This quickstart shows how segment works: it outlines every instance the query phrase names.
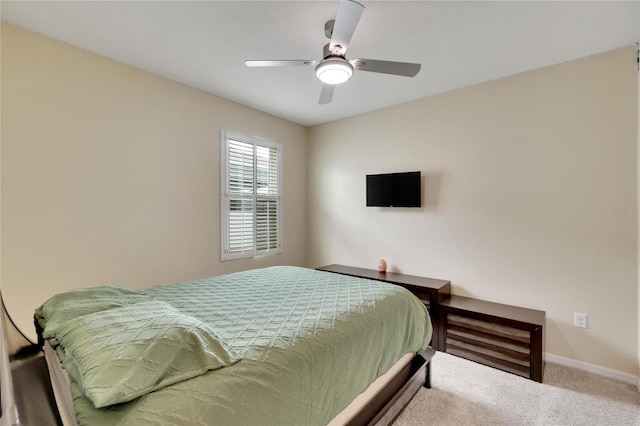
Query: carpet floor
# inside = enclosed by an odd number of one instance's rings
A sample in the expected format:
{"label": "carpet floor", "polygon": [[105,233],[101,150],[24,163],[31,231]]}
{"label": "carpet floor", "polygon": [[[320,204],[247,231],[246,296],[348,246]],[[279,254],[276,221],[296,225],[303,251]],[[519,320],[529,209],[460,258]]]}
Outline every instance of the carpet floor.
{"label": "carpet floor", "polygon": [[432,389],[422,388],[395,422],[395,426],[462,425],[640,425],[640,392],[635,386],[587,372],[551,363],[546,364],[542,384],[453,356],[438,351],[432,360]]}

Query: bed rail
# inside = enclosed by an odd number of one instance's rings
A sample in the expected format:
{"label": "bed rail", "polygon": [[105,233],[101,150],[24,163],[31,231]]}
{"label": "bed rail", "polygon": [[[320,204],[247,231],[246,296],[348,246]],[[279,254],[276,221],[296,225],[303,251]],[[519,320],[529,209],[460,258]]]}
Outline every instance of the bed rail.
{"label": "bed rail", "polygon": [[392,424],[409,402],[422,386],[429,388],[431,387],[431,371],[430,362],[435,353],[434,349],[430,347],[417,354],[412,361],[401,371],[392,380],[383,391],[378,394],[364,409],[349,422],[347,426],[386,426]]}

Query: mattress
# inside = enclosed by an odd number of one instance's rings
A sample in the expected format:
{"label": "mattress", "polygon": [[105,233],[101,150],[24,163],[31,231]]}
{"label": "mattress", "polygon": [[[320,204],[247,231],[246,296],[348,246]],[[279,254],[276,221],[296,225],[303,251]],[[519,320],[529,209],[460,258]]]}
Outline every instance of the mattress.
{"label": "mattress", "polygon": [[[430,320],[424,305],[406,290],[386,283],[295,267],[271,267],[145,290],[125,299],[138,303],[135,299],[141,297],[168,304],[173,309],[198,320],[210,327],[240,360],[229,365],[209,371],[195,377],[159,388],[127,402],[96,408],[79,382],[71,378],[69,383],[76,420],[80,425],[203,424],[327,424],[373,382],[406,354],[424,349],[431,338]],[[50,336],[58,356],[65,359],[61,343]],[[48,318],[38,318],[46,333]]]}

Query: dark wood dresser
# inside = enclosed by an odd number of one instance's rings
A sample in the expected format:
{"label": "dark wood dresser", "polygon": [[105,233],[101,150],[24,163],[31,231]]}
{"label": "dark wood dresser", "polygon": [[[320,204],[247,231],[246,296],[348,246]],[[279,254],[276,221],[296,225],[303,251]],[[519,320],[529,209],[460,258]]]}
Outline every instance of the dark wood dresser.
{"label": "dark wood dresser", "polygon": [[459,296],[453,296],[441,302],[442,327],[445,331],[443,351],[480,363],[525,377],[542,383],[544,365],[543,330],[545,322],[545,312],[531,309],[490,302]]}

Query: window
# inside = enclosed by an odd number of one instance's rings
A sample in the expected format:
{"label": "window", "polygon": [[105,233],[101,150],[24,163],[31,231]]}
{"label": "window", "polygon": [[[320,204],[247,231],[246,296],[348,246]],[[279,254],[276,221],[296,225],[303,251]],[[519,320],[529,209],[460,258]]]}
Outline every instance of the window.
{"label": "window", "polygon": [[221,257],[223,261],[282,252],[281,239],[281,161],[282,149],[280,144],[270,141],[222,130],[221,135],[222,144],[221,161],[221,190],[222,244]]}

